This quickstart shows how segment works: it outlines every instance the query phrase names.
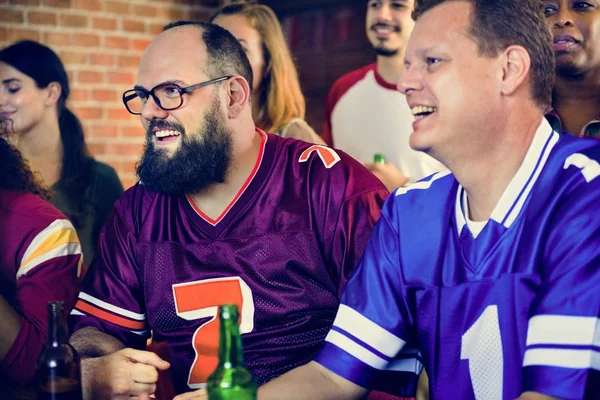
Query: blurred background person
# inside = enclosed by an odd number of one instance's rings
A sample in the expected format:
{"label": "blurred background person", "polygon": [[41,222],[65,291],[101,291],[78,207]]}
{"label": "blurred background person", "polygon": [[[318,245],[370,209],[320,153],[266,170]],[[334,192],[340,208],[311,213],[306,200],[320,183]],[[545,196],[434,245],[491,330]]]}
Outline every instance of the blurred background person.
{"label": "blurred background person", "polygon": [[556,59],[556,79],[553,95],[553,108],[546,116],[555,130],[568,132],[576,136],[600,138],[600,3],[596,1],[544,0],[544,11],[547,25],[553,36],[553,42]]}
{"label": "blurred background person", "polygon": [[[443,168],[442,164],[426,154],[412,149],[409,145],[409,138],[413,130],[412,125],[414,117],[404,95],[397,90],[397,83],[405,71],[404,62],[404,53],[406,44],[414,25],[410,15],[414,4],[414,0],[369,0],[366,17],[366,34],[377,55],[376,62],[342,76],[333,85],[326,100],[325,121],[322,137],[328,144],[344,151],[367,166],[386,186],[391,191],[409,181],[416,181]],[[385,155],[386,163],[372,163],[376,153]]]}
{"label": "blurred background person", "polygon": [[317,144],[326,144],[320,137],[305,121],[305,100],[301,90],[297,72],[277,16],[268,6],[243,1],[222,7],[211,17],[210,21],[230,31],[240,42],[250,61],[254,76],[252,107],[253,118],[257,126],[264,131]]}
{"label": "blurred background person", "polygon": [[[64,215],[46,201],[50,194],[37,181],[17,150],[7,142],[7,131],[10,127],[6,120],[0,119],[0,353],[0,392],[3,399],[33,398],[33,385],[30,384],[35,372],[36,362],[46,340],[46,304],[50,301],[63,300],[68,313],[73,308],[79,291],[79,278],[82,268],[81,247],[74,228]],[[4,99],[6,91],[3,87],[0,95]]]}
{"label": "blurred background person", "polygon": [[54,193],[50,202],[66,215],[73,224],[81,241],[85,262],[88,266],[93,259],[100,230],[114,203],[124,190],[113,168],[94,159],[88,152],[81,123],[66,105],[70,90],[68,77],[60,59],[51,49],[37,42],[27,40],[14,43],[0,51],[0,80],[2,84],[2,95],[0,101],[0,114],[13,120],[13,129],[17,135],[15,144],[34,171],[39,172],[44,182]]}

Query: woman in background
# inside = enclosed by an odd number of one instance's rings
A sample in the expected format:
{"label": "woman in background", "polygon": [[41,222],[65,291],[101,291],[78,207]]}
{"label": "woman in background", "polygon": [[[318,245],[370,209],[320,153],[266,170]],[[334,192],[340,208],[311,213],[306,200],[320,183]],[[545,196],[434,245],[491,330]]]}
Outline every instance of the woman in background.
{"label": "woman in background", "polygon": [[325,143],[305,121],[305,100],[301,91],[297,71],[285,40],[281,26],[274,12],[268,6],[243,2],[239,2],[222,7],[211,17],[210,21],[230,31],[240,42],[247,54],[253,71],[253,117],[256,125],[265,131],[318,144]]}
{"label": "woman in background", "polygon": [[79,291],[79,280],[82,269],[81,247],[72,224],[54,207],[47,202],[48,192],[39,184],[17,150],[6,141],[10,125],[0,116],[0,352],[0,397],[10,399],[32,398],[33,388],[31,381],[35,373],[36,361],[45,343],[47,325],[46,304],[51,301],[63,300],[67,313],[74,307]]}
{"label": "woman in background", "polygon": [[554,130],[567,132],[580,137],[592,137],[600,139],[600,3],[568,0],[544,0],[544,10],[547,26],[553,37],[553,42],[556,60],[556,79],[553,94],[552,109],[546,116]]}
{"label": "woman in background", "polygon": [[54,193],[51,203],[66,215],[75,227],[82,244],[85,263],[89,265],[93,258],[100,230],[115,201],[123,193],[123,188],[113,168],[93,159],[86,148],[82,126],[77,118],[66,105],[70,90],[68,78],[62,63],[56,54],[49,48],[37,42],[27,40],[14,43],[0,51],[0,115],[13,120],[13,129],[16,134],[15,145],[34,171],[40,174],[46,186],[50,187]]}

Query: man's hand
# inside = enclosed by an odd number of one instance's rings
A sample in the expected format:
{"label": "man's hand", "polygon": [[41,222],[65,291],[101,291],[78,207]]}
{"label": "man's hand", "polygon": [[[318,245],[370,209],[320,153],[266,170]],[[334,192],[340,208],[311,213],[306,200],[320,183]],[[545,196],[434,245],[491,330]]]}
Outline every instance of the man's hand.
{"label": "man's hand", "polygon": [[127,348],[102,357],[85,359],[82,360],[82,375],[84,399],[128,399],[133,396],[141,400],[147,400],[156,389],[156,383],[158,379],[158,370],[167,370],[171,365],[153,353]]}
{"label": "man's hand", "polygon": [[199,389],[199,390],[192,392],[185,393],[177,396],[172,400],[208,400],[208,396],[207,391],[206,389]]}
{"label": "man's hand", "polygon": [[371,172],[378,178],[379,178],[389,191],[391,192],[407,183],[409,179],[399,170],[395,166],[395,165],[389,162],[383,163],[366,163],[365,167]]}

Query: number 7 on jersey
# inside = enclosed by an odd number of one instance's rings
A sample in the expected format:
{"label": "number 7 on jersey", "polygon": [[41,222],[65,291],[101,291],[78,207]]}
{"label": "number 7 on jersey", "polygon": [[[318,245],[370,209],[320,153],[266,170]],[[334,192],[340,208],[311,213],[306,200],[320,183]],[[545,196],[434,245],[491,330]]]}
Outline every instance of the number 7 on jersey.
{"label": "number 7 on jersey", "polygon": [[219,327],[220,322],[217,316],[219,304],[236,304],[240,312],[240,334],[248,333],[253,330],[254,320],[254,306],[252,293],[248,285],[239,277],[229,277],[203,280],[172,285],[177,316],[189,321],[205,318],[211,319],[197,327],[193,337],[193,346],[195,353],[195,359],[190,369],[188,380],[188,386],[194,390],[205,386],[209,376],[218,364]]}

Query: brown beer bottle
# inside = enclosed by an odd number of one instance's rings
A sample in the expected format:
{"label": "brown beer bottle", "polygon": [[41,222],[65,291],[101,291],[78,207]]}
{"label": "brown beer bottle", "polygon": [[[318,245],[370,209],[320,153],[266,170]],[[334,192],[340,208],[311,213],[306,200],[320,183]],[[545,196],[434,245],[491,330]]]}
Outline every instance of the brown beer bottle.
{"label": "brown beer bottle", "polygon": [[82,400],[82,394],[80,371],[80,358],[76,351],[68,342],[66,319],[63,301],[48,302],[47,310],[48,314],[47,341],[45,348],[37,360],[36,377],[37,400]]}

